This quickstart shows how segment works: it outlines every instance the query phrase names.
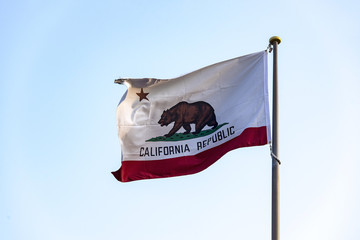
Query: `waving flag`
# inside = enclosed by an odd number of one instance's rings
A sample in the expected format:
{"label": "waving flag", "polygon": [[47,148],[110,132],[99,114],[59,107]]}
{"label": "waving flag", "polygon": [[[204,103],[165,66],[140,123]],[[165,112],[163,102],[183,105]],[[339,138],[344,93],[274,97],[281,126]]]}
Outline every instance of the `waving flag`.
{"label": "waving flag", "polygon": [[228,152],[237,148],[267,144],[270,140],[270,126],[268,102],[267,75],[267,51],[262,51],[214,64],[177,78],[171,79],[156,79],[152,78],[136,79],[120,79],[115,81],[125,84],[128,89],[117,108],[117,114],[118,134],[120,139],[122,152],[122,161],[121,168],[113,173],[116,179],[123,182],[146,179],[170,177],[197,173],[207,168]]}

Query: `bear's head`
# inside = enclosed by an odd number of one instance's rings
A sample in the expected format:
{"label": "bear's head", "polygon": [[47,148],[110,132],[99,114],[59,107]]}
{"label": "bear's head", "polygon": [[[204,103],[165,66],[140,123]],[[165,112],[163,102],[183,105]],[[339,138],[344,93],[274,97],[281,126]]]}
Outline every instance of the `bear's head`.
{"label": "bear's head", "polygon": [[173,121],[171,115],[167,109],[165,112],[164,110],[159,121],[157,122],[162,126],[166,125],[167,126]]}

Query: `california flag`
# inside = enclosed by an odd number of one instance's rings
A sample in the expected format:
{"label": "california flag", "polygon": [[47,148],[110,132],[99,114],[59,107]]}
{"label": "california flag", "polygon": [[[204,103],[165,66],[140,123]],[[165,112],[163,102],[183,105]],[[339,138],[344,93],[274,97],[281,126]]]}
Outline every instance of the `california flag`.
{"label": "california flag", "polygon": [[125,84],[128,88],[117,108],[117,116],[118,134],[121,142],[122,158],[121,168],[113,173],[116,179],[123,182],[146,179],[170,177],[197,173],[207,168],[228,152],[237,148],[267,144],[270,140],[270,127],[268,101],[267,72],[267,51],[259,52],[214,64],[174,79],[157,79],[153,78],[133,79],[120,79],[115,81]]}

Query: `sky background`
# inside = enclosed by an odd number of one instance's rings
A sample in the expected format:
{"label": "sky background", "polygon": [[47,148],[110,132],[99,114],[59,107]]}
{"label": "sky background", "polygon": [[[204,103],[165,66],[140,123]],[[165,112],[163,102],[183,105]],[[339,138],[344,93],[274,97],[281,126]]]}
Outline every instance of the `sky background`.
{"label": "sky background", "polygon": [[[0,240],[117,239],[141,240],[146,239],[271,239],[271,162],[269,146],[245,148],[232,151],[201,173],[181,177],[120,183],[110,173],[120,167],[121,148],[117,137],[116,108],[126,87],[112,83],[120,77],[142,77],[173,78],[217,62],[266,49],[270,36],[279,35],[282,40],[279,49],[279,156],[282,162],[280,169],[280,239],[304,240],[335,239],[356,240],[360,238],[360,154],[358,145],[360,110],[360,2],[353,0],[335,1],[331,0],[217,1],[192,0],[170,1],[9,1],[1,0],[0,8]],[[271,89],[273,55],[269,53],[269,81]]]}

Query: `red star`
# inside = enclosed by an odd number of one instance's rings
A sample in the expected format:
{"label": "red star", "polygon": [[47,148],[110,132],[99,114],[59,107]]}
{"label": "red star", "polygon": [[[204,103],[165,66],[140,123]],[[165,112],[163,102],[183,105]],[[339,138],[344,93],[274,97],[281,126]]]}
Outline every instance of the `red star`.
{"label": "red star", "polygon": [[145,93],[143,92],[143,88],[141,88],[141,92],[139,93],[135,93],[140,97],[139,101],[142,101],[144,99],[148,100],[149,102],[149,100],[146,96],[150,93]]}

